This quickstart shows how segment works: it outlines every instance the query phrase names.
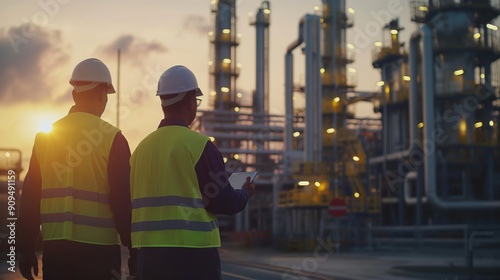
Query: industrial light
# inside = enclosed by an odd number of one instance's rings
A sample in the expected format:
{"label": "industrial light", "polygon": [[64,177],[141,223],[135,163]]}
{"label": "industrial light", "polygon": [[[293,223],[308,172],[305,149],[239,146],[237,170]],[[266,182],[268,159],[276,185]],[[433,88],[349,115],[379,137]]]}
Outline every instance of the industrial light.
{"label": "industrial light", "polygon": [[424,123],[422,122],[421,121],[418,125],[418,128],[423,128],[424,127]]}
{"label": "industrial light", "polygon": [[320,23],[324,23],[324,19],[322,18],[320,18]]}
{"label": "industrial light", "polygon": [[489,124],[492,128],[494,126],[494,122],[495,121],[491,120],[490,119]]}
{"label": "industrial light", "polygon": [[473,36],[473,38],[477,40],[478,39],[482,36],[481,35],[480,33],[475,33]]}
{"label": "industrial light", "polygon": [[467,129],[467,124],[465,120],[466,119],[460,119],[459,124],[459,129],[460,135],[461,137],[465,137]]}
{"label": "industrial light", "polygon": [[419,6],[419,10],[422,11],[426,12],[427,10],[428,12],[428,7],[424,6]]}
{"label": "industrial light", "polygon": [[354,195],[355,198],[359,198],[360,196],[361,195],[357,192],[355,192]]}
{"label": "industrial light", "polygon": [[242,98],[242,93],[237,93],[237,97],[239,98]]}
{"label": "industrial light", "polygon": [[227,58],[224,58],[223,60],[223,64],[224,63],[228,64],[231,63],[231,59]]}
{"label": "industrial light", "polygon": [[293,133],[293,137],[299,137],[300,136],[300,132],[296,131]]}
{"label": "industrial light", "polygon": [[208,36],[213,36],[213,31],[209,31],[208,34]]}
{"label": "industrial light", "polygon": [[239,107],[235,107],[234,110],[235,112],[239,112],[240,110],[240,108]]}
{"label": "industrial light", "polygon": [[483,72],[481,75],[480,73],[480,78],[483,79],[485,79],[485,75]]}
{"label": "industrial light", "polygon": [[375,84],[380,87],[384,85],[385,84],[384,81],[380,81]]}
{"label": "industrial light", "polygon": [[208,61],[208,65],[210,66],[213,65],[213,61]]}
{"label": "industrial light", "polygon": [[408,81],[412,80],[411,79],[410,76],[405,75],[404,77],[403,75],[403,80]]}
{"label": "industrial light", "polygon": [[457,76],[464,74],[464,70],[463,69],[459,69],[459,70],[454,71],[454,75]]}
{"label": "industrial light", "polygon": [[229,34],[231,32],[230,29],[224,29],[223,28],[222,33],[227,34]]}
{"label": "industrial light", "polygon": [[476,122],[474,125],[475,128],[479,128],[483,126],[483,123],[481,122]]}
{"label": "industrial light", "polygon": [[229,92],[229,88],[227,87],[221,87],[221,91],[226,93]]}
{"label": "industrial light", "polygon": [[329,134],[331,134],[335,132],[335,129],[333,128],[329,128],[325,131]]}
{"label": "industrial light", "polygon": [[227,161],[227,157],[224,157],[223,160],[225,164]]}
{"label": "industrial light", "polygon": [[264,9],[264,13],[269,15],[271,12],[271,10],[269,9]]}
{"label": "industrial light", "polygon": [[308,181],[299,181],[298,184],[300,186],[309,186],[310,182]]}
{"label": "industrial light", "polygon": [[346,46],[348,47],[346,48],[352,49],[356,48],[355,47],[353,44],[349,43],[348,42]]}
{"label": "industrial light", "polygon": [[313,7],[314,11],[319,11],[319,6],[316,5]]}
{"label": "industrial light", "polygon": [[10,153],[9,152],[5,152],[5,157],[8,157],[6,158],[10,157]]}
{"label": "industrial light", "polygon": [[336,97],[332,100],[336,103],[340,102],[340,97]]}
{"label": "industrial light", "polygon": [[321,68],[320,71],[321,74],[325,73],[325,69],[323,68]]}
{"label": "industrial light", "polygon": [[215,140],[215,138],[211,136],[209,138],[211,142],[214,142]]}
{"label": "industrial light", "polygon": [[358,71],[354,68],[351,67],[347,70],[352,73],[356,73]]}
{"label": "industrial light", "polygon": [[233,158],[234,156],[234,159],[238,160],[239,159],[239,155],[238,154],[234,154]]}
{"label": "industrial light", "polygon": [[241,63],[237,63],[237,67],[240,68],[242,67],[242,64]]}
{"label": "industrial light", "polygon": [[242,38],[242,34],[240,33],[238,33],[237,36],[238,38]]}
{"label": "industrial light", "polygon": [[315,184],[316,187],[320,187],[320,182],[316,181]]}
{"label": "industrial light", "polygon": [[212,96],[216,96],[217,92],[216,94],[216,91],[211,91],[210,94]]}
{"label": "industrial light", "polygon": [[352,14],[356,13],[354,12],[356,11],[352,8],[348,8],[348,12]]}
{"label": "industrial light", "polygon": [[381,47],[382,46],[382,42],[378,41],[374,42],[374,45],[377,47]]}
{"label": "industrial light", "polygon": [[398,34],[398,30],[394,29],[391,29],[390,32],[391,34],[396,35]]}
{"label": "industrial light", "polygon": [[357,162],[361,159],[357,156],[353,156],[353,158],[352,159]]}
{"label": "industrial light", "polygon": [[498,30],[498,26],[488,23],[486,26],[487,28],[492,30],[496,31]]}

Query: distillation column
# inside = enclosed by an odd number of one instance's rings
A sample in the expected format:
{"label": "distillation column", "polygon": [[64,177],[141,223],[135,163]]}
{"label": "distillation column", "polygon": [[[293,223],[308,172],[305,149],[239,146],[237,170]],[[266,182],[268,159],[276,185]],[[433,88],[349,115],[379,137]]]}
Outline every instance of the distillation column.
{"label": "distillation column", "polygon": [[213,31],[209,33],[211,45],[211,53],[212,59],[209,63],[210,67],[211,83],[211,102],[215,112],[228,112],[234,109],[236,97],[236,81],[239,75],[239,69],[236,60],[236,50],[239,43],[239,37],[236,31],[236,0],[211,0],[212,12],[214,16],[215,27]]}
{"label": "distillation column", "polygon": [[254,20],[251,24],[255,25],[256,31],[256,90],[253,102],[254,113],[260,115],[269,113],[269,36],[270,14],[271,13],[269,1],[263,1],[260,8],[258,10]]}
{"label": "distillation column", "polygon": [[[322,70],[323,79],[322,88],[322,126],[319,135],[323,135],[322,151],[322,160],[332,164],[331,170],[334,170],[333,166],[342,160],[343,156],[339,148],[338,137],[335,137],[339,130],[345,128],[347,116],[346,94],[348,90],[352,88],[347,81],[346,65],[353,62],[352,58],[348,52],[346,40],[346,28],[353,26],[349,22],[346,14],[345,0],[323,0],[322,12],[323,40],[323,63],[324,67]],[[332,188],[338,189],[339,185],[339,180],[332,179],[330,186]]]}
{"label": "distillation column", "polygon": [[[445,210],[434,223],[451,223],[457,221],[462,223],[483,224],[498,222],[498,217],[490,210],[500,208],[498,177],[500,173],[498,151],[498,140],[493,137],[498,130],[497,120],[500,109],[498,105],[498,89],[493,87],[491,81],[499,75],[490,71],[492,64],[500,58],[500,49],[498,37],[498,27],[493,24],[494,20],[500,13],[500,3],[493,1],[448,1],[412,1],[412,20],[424,24],[420,32],[423,43],[423,122],[425,157],[424,169],[425,179],[425,190],[429,201],[438,209]],[[433,150],[428,149],[432,144]]]}

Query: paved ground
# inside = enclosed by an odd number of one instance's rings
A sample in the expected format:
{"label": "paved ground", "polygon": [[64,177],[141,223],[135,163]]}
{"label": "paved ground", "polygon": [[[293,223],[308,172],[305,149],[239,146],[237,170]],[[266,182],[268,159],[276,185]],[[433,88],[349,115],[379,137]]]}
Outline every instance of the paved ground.
{"label": "paved ground", "polygon": [[[404,279],[426,279],[455,280],[468,279],[468,271],[465,265],[465,257],[462,251],[440,251],[436,250],[432,252],[418,251],[377,251],[359,250],[355,252],[329,252],[322,248],[306,253],[287,253],[278,251],[271,248],[258,248],[248,249],[226,246],[221,249],[221,256],[224,261],[242,262],[250,264],[262,264],[279,267],[285,269],[282,275],[282,279],[308,279],[300,276],[297,272],[310,272],[326,276],[332,279],[348,280],[377,279],[389,280]],[[490,253],[485,255],[477,254],[475,258],[474,279],[500,279],[500,252]]]}
{"label": "paved ground", "polygon": [[[268,248],[256,248],[246,249],[225,244],[220,250],[223,266],[223,279],[265,279],[258,276],[267,274],[255,274],[255,270],[273,267],[275,272],[269,279],[294,280],[319,279],[354,280],[379,279],[383,280],[420,279],[457,280],[469,279],[465,265],[465,259],[462,251],[442,251],[436,250],[432,252],[414,251],[360,251],[335,253],[332,248],[324,247],[319,247],[310,252],[294,253],[288,253]],[[500,252],[490,252],[482,256],[479,252],[474,259],[475,263],[475,279],[486,280],[500,279]],[[2,253],[0,267],[0,280],[18,280],[22,279],[16,269],[15,273],[10,272],[3,251]],[[316,278],[302,274],[305,272],[320,276]],[[122,271],[126,271],[125,263]],[[43,279],[39,277],[35,279]]]}

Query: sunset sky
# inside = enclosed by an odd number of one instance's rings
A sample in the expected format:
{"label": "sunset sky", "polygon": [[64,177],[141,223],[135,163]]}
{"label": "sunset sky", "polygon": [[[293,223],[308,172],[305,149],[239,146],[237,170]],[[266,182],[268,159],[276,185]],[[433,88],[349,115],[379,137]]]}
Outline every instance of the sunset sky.
{"label": "sunset sky", "polygon": [[[49,124],[65,115],[72,104],[71,87],[68,82],[74,66],[80,61],[89,57],[98,57],[110,67],[116,89],[117,57],[116,49],[122,49],[120,93],[122,114],[120,126],[132,149],[149,133],[156,128],[162,116],[159,102],[155,94],[157,80],[164,70],[176,64],[184,64],[193,70],[202,89],[208,93],[209,77],[208,71],[209,51],[208,31],[213,27],[209,0],[186,0],[182,1],[158,0],[133,1],[129,0],[112,1],[42,0],[38,1],[18,0],[0,0],[0,147],[20,148],[23,153],[23,167],[27,169],[35,134]],[[381,27],[391,18],[400,17],[400,24],[406,28],[401,35],[405,43],[417,26],[410,22],[409,1],[383,0],[347,0],[347,6],[355,9],[354,20],[355,26],[349,30],[348,41],[356,46],[356,61],[352,66],[358,70],[358,90],[374,91],[381,74],[371,66],[371,54],[373,42],[381,40]],[[322,6],[320,0],[271,0],[270,53],[270,77],[271,113],[284,114],[284,56],[286,48],[297,36],[298,20],[307,13],[314,13],[314,5]],[[237,32],[242,34],[237,61],[243,65],[237,87],[244,93],[252,92],[255,87],[255,28],[249,25],[248,13],[257,11],[262,1],[250,0],[237,0],[238,21]],[[116,95],[110,95],[107,110],[103,116],[106,121],[116,125]],[[296,81],[304,81],[304,65],[297,62],[295,66]],[[371,107],[366,105],[357,107],[358,116],[372,115]],[[206,108],[208,97],[200,108]],[[295,52],[296,57],[301,57],[300,52]]]}

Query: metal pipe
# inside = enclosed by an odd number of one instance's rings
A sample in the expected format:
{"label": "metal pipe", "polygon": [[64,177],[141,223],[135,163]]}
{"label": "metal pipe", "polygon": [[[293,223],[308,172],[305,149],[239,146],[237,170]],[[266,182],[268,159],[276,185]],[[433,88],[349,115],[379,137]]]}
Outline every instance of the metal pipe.
{"label": "metal pipe", "polygon": [[315,100],[314,95],[315,91],[314,76],[314,70],[313,53],[314,49],[313,42],[313,33],[311,15],[305,15],[305,47],[304,49],[305,57],[305,121],[306,129],[304,137],[304,160],[309,162],[314,161],[315,135],[315,118],[314,116],[315,112]]}
{"label": "metal pipe", "polygon": [[[435,146],[434,137],[435,124],[434,115],[434,79],[433,66],[432,31],[429,26],[423,25],[421,30],[423,39],[423,86],[424,90],[423,95],[424,124],[424,147]],[[436,158],[436,151],[429,152],[427,147],[425,151],[424,162],[425,183],[427,195],[431,203],[442,209],[449,210],[460,210],[469,209],[471,210],[500,208],[500,201],[445,201],[440,198],[437,193]]]}
{"label": "metal pipe", "polygon": [[314,48],[313,53],[314,59],[313,63],[314,84],[316,88],[313,95],[315,99],[314,106],[314,112],[315,120],[314,118],[315,129],[313,132],[315,139],[314,157],[314,161],[322,161],[322,135],[323,125],[322,118],[323,114],[322,105],[322,79],[320,71],[322,67],[321,40],[321,25],[319,16],[312,16],[312,22],[313,42],[312,47]]}
{"label": "metal pipe", "polygon": [[222,131],[226,130],[231,131],[237,130],[246,131],[266,131],[279,132],[283,131],[283,127],[278,126],[256,125],[258,124],[253,125],[233,124],[227,124],[223,123],[215,124],[210,124],[206,123],[205,125],[205,129],[208,130],[213,129],[217,129],[218,131]]}
{"label": "metal pipe", "polygon": [[284,152],[280,149],[270,150],[271,149],[261,150],[244,149],[234,148],[219,148],[219,151],[223,154],[252,154],[252,155],[257,153],[260,154],[267,154],[271,155],[272,154],[280,155]]}
{"label": "metal pipe", "polygon": [[[411,197],[409,192],[410,188],[410,183],[408,183],[412,180],[415,180],[417,177],[417,172],[413,171],[406,173],[406,175],[404,181],[404,197],[405,203],[409,205],[413,205],[417,204],[417,201],[418,197]],[[424,196],[421,198],[423,203],[427,203],[427,198],[428,197]]]}
{"label": "metal pipe", "polygon": [[299,22],[298,34],[298,38],[288,46],[287,51],[285,57],[285,121],[284,134],[285,154],[283,159],[284,165],[284,169],[285,173],[291,171],[291,164],[289,159],[289,155],[292,150],[293,119],[293,56],[292,51],[303,43],[303,29],[305,20],[304,16]]}

